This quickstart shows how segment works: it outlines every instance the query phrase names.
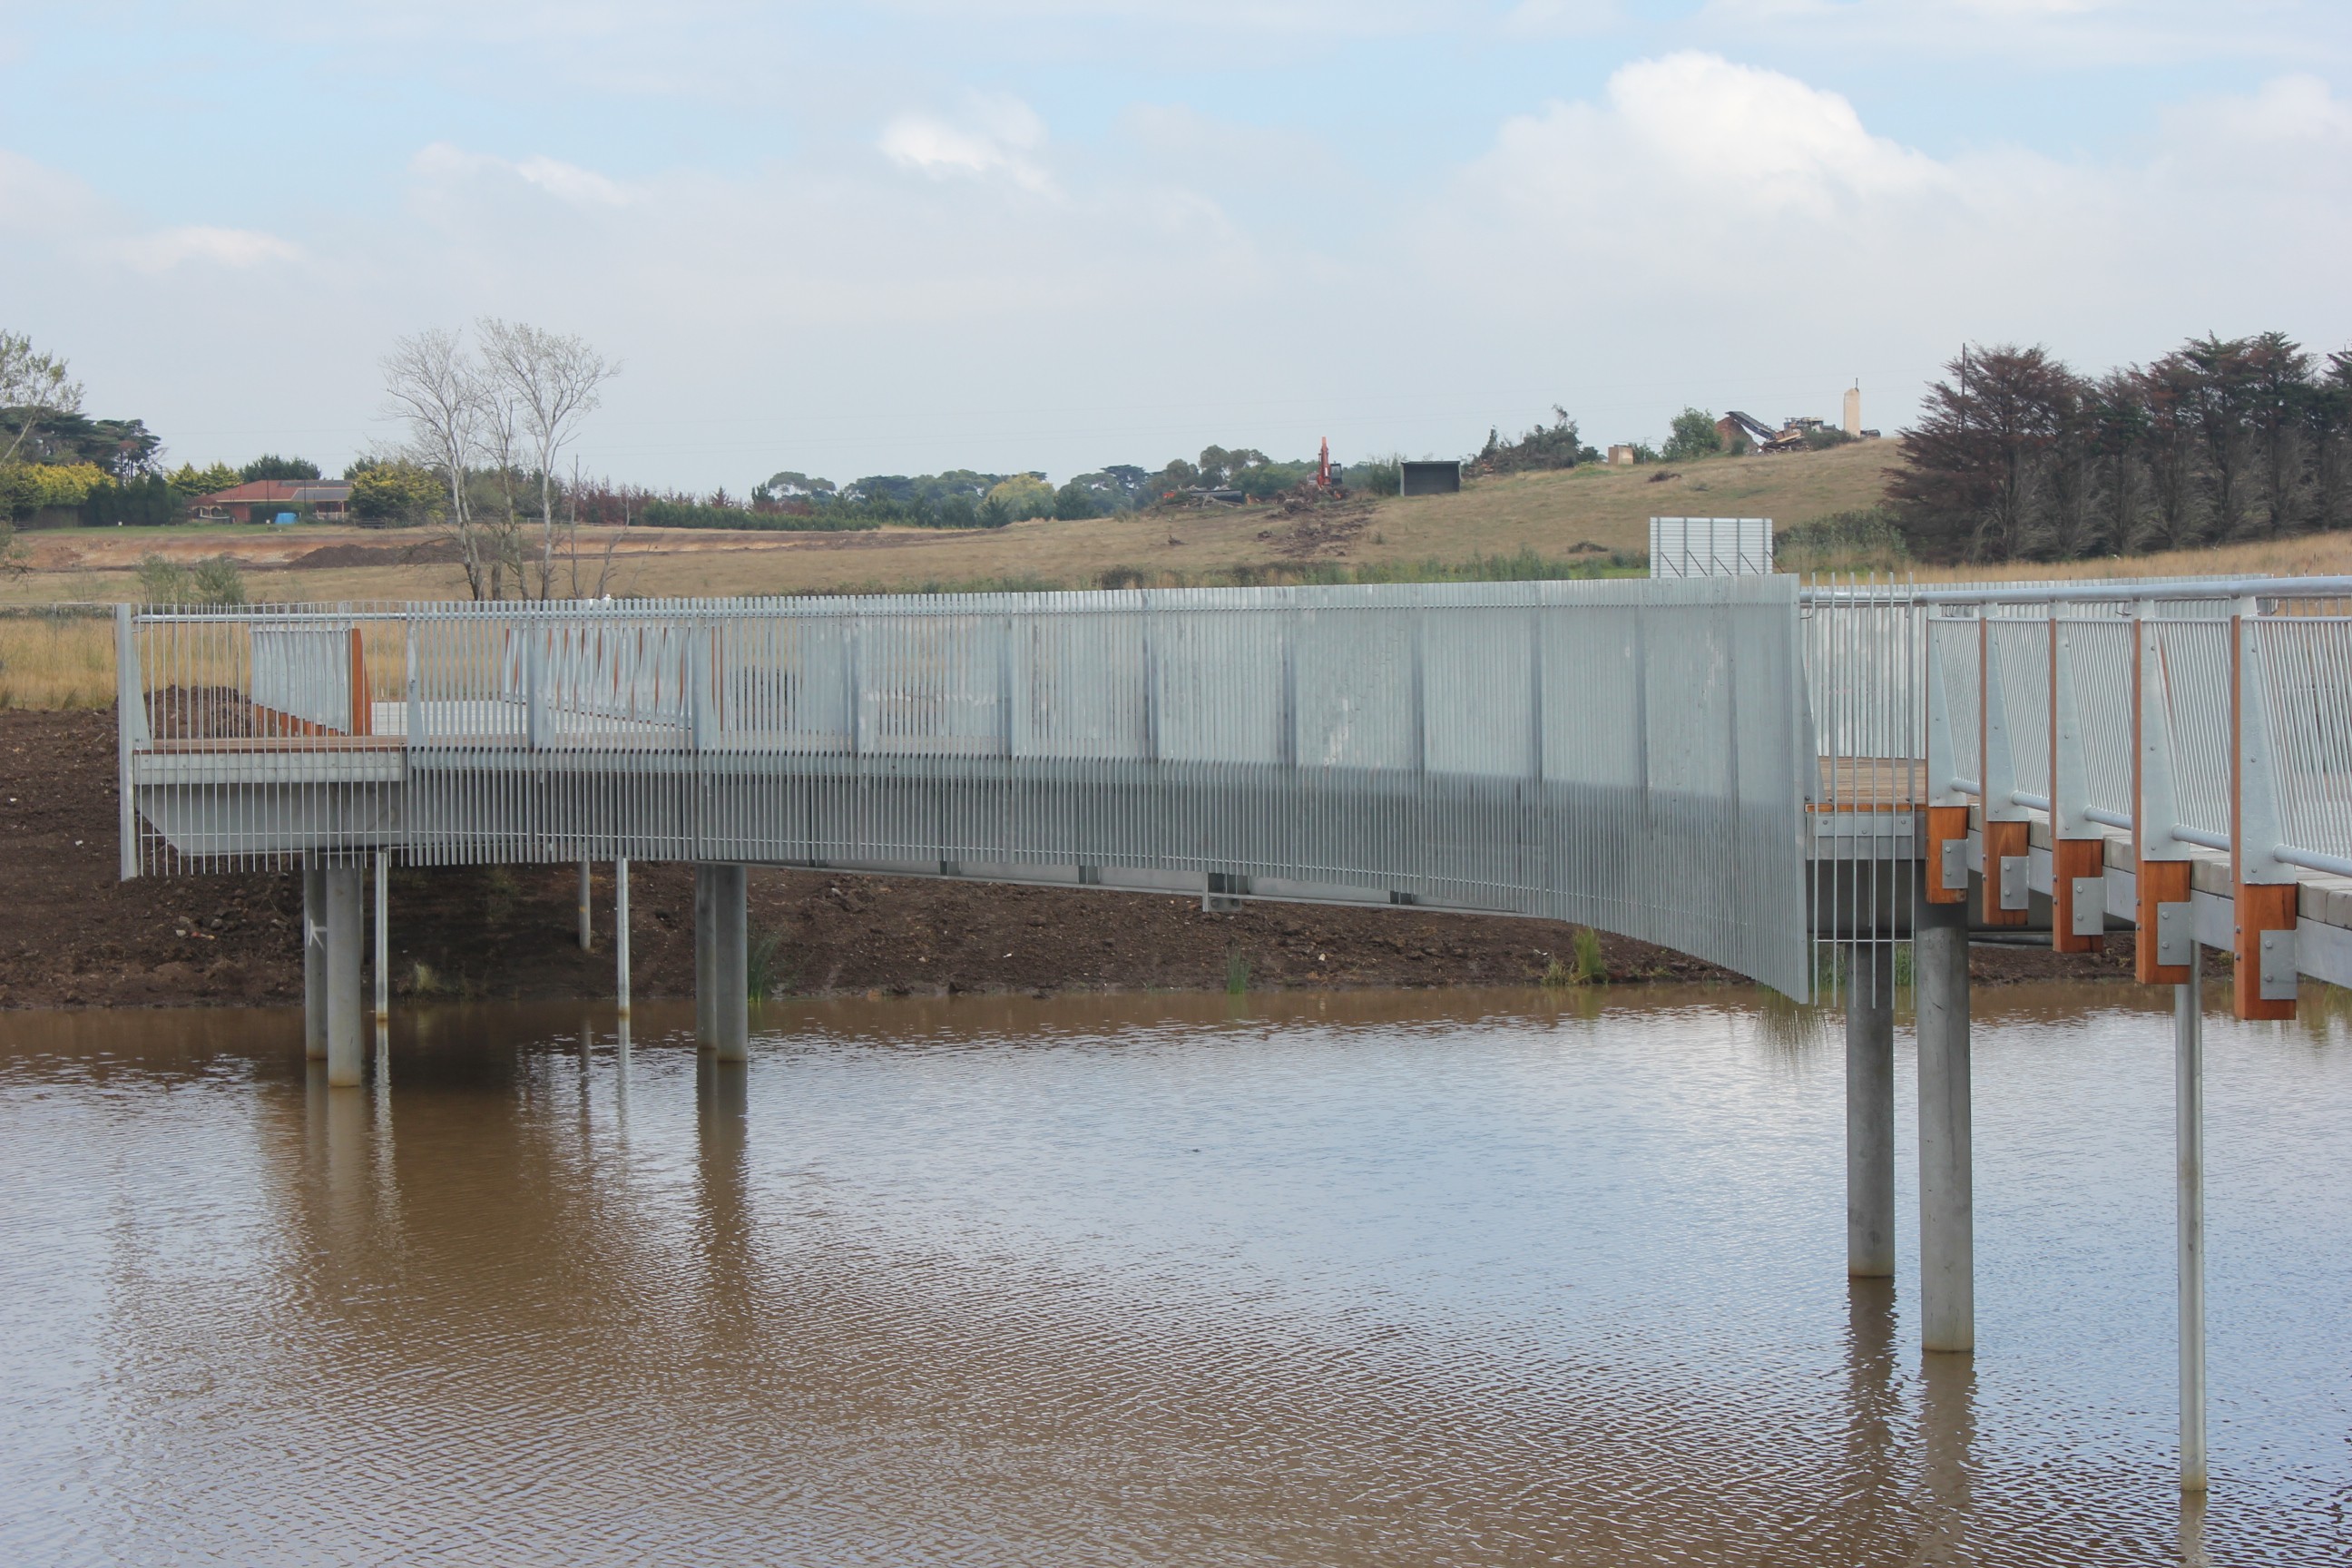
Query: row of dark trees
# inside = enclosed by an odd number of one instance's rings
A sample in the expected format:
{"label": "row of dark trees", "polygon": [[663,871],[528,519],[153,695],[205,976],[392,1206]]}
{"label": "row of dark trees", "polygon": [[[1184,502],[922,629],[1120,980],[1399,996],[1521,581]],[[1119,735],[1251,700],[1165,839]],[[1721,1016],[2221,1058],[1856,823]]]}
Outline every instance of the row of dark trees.
{"label": "row of dark trees", "polygon": [[1948,561],[2063,560],[2125,552],[2171,550],[2352,524],[2352,349],[2317,357],[2280,331],[2242,339],[2195,339],[2153,363],[2086,376],[2037,347],[1967,347],[1928,393],[1918,425],[1901,436],[1902,468],[1891,471],[1888,500],[1916,556]]}

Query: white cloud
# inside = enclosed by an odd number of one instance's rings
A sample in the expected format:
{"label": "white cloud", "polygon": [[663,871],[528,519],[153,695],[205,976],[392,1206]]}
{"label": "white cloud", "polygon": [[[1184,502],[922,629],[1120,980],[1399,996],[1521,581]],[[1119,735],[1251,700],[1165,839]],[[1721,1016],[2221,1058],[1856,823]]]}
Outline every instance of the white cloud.
{"label": "white cloud", "polygon": [[2333,348],[2352,331],[2352,314],[2333,276],[2352,239],[2352,206],[2340,196],[2352,154],[2352,109],[2312,77],[2281,77],[2250,94],[2200,99],[2168,116],[2159,145],[2136,163],[2063,159],[1998,145],[1939,159],[1874,132],[1846,99],[1789,76],[1698,53],[1627,64],[1597,97],[1510,118],[1421,226],[1421,274],[1466,318],[1465,331],[1502,331],[1566,363],[1615,365],[1624,385],[1639,385],[1637,366],[1684,367],[1643,429],[1685,400],[1716,407],[1764,377],[1830,379],[1842,366],[1905,383],[1906,395],[1873,422],[1902,423],[1913,386],[1963,340],[2041,342],[2091,369],[2151,356],[2194,331],[2283,328]]}
{"label": "white cloud", "polygon": [[[1687,52],[1628,65],[1611,78],[1606,95],[1618,132],[1686,184],[1737,194],[1763,207],[1796,207],[1820,215],[1845,202],[1919,190],[1938,183],[1945,172],[1930,159],[1866,132],[1849,100],[1780,73],[1730,63],[1717,56]],[[1525,121],[1514,121],[1506,126],[1506,138]],[[1519,134],[1540,139],[1541,132],[1529,128]]]}
{"label": "white cloud", "polygon": [[410,173],[435,181],[462,180],[485,175],[510,177],[535,187],[572,205],[584,207],[616,207],[627,205],[632,197],[623,186],[601,174],[541,154],[513,162],[465,150],[446,142],[436,142],[422,149],[410,160]]}
{"label": "white cloud", "polygon": [[1027,189],[1043,193],[1052,188],[1051,176],[1028,155],[1044,148],[1047,139],[1045,122],[1025,104],[1007,95],[972,94],[963,125],[932,115],[917,113],[899,116],[886,125],[877,143],[877,149],[898,166],[940,178],[1002,174]]}
{"label": "white cloud", "polygon": [[110,215],[109,205],[83,180],[48,168],[11,150],[0,149],[0,231],[36,238],[84,232],[106,223]]}
{"label": "white cloud", "polygon": [[244,270],[268,262],[299,258],[298,247],[264,231],[206,226],[143,229],[136,217],[100,195],[80,178],[51,169],[14,151],[0,149],[0,231],[21,243],[104,263],[122,264],[149,274],[160,273],[193,262]]}
{"label": "white cloud", "polygon": [[162,272],[192,261],[245,270],[268,262],[299,260],[302,253],[294,244],[265,232],[201,226],[168,228],[115,242],[107,248],[137,269],[150,273]]}
{"label": "white cloud", "polygon": [[[299,228],[275,189],[254,212],[142,213],[26,159],[0,152],[0,263],[55,318],[94,388],[114,365],[126,406],[205,457],[288,447],[334,458],[329,424],[372,439],[373,357],[396,332],[499,313],[583,333],[630,365],[582,450],[590,467],[647,483],[736,487],[782,467],[835,477],[957,465],[1077,469],[1242,441],[1281,451],[1452,450],[1562,401],[1597,440],[1656,435],[1682,405],[1830,414],[1849,375],[1864,377],[1871,424],[1899,426],[1922,380],[1965,339],[2042,341],[2088,367],[2151,355],[2192,332],[2282,327],[2329,349],[2352,337],[2352,306],[2333,274],[2352,240],[2352,107],[2308,73],[2179,102],[2127,157],[2054,157],[2000,144],[1932,156],[1816,79],[1702,52],[1626,62],[1583,97],[1490,111],[1484,147],[1411,174],[1286,99],[1218,113],[1172,79],[1164,102],[1108,98],[1048,123],[1028,100],[908,72],[881,114],[843,94],[801,132],[704,156],[686,132],[661,142],[662,167],[619,166],[610,141],[526,126],[500,135],[511,156],[433,141],[385,188],[353,180],[300,198]],[[224,415],[211,369],[234,344],[274,332],[337,340],[344,391],[261,387]],[[129,291],[108,273],[134,263],[155,270]]]}
{"label": "white cloud", "polygon": [[1586,36],[1609,29],[1622,20],[1622,11],[1617,0],[1522,0],[1500,19],[1499,28],[1506,36],[1519,38],[1540,38]]}
{"label": "white cloud", "polygon": [[2315,76],[2296,72],[2266,81],[2251,96],[2208,96],[2171,109],[2164,116],[2168,167],[2177,170],[2197,169],[2210,173],[2234,170],[2239,180],[2304,186],[2342,185],[2352,172],[2352,102],[2336,98],[2327,83]]}
{"label": "white cloud", "polygon": [[2070,66],[2109,71],[2131,64],[2198,62],[2217,57],[2292,57],[2342,35],[2338,0],[2238,0],[2226,5],[2210,0],[1707,0],[1694,30],[1717,44],[1737,40],[1807,55],[1887,58],[1891,50],[1903,59],[2008,57],[2044,70]]}

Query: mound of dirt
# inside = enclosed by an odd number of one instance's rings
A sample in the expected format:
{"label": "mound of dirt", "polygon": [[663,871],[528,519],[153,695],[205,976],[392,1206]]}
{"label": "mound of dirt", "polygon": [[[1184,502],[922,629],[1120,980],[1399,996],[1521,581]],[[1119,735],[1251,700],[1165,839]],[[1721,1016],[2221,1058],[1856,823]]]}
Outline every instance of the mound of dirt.
{"label": "mound of dirt", "polygon": [[372,545],[341,542],[318,547],[284,563],[288,569],[326,569],[390,565],[451,564],[459,563],[462,557],[457,540],[446,536],[435,536],[403,544]]}

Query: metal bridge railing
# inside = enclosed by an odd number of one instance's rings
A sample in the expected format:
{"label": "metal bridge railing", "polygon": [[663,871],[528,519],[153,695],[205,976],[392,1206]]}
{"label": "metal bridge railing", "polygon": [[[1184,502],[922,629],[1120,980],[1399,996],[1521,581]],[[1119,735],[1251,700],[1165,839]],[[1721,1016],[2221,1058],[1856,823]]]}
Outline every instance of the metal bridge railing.
{"label": "metal bridge railing", "polygon": [[2106,910],[2105,830],[2126,833],[2132,850],[2139,978],[2181,984],[2194,959],[2193,868],[2202,853],[2225,855],[2237,959],[2236,1005],[2241,1017],[2292,1017],[2296,992],[2297,887],[2306,871],[2352,877],[2352,579],[2238,579],[2150,585],[2126,581],[2018,589],[1920,590],[1927,604],[1928,897],[1946,902],[1967,897],[1963,852],[1972,807],[1982,821],[1985,923],[2025,922],[2031,819],[2046,818],[2051,835],[2054,943],[2063,950],[2097,943]]}
{"label": "metal bridge railing", "polygon": [[1689,952],[1802,996],[1810,994],[1804,799],[1818,784],[1803,732],[1803,686],[1793,580],[1755,576],[1677,582],[1536,583],[603,604],[415,605],[122,614],[124,873],[274,867],[383,852],[406,864],[640,859],[886,865],[1019,879],[1023,868],[1117,868],[1201,877],[1230,891],[1263,882],[1579,921]]}

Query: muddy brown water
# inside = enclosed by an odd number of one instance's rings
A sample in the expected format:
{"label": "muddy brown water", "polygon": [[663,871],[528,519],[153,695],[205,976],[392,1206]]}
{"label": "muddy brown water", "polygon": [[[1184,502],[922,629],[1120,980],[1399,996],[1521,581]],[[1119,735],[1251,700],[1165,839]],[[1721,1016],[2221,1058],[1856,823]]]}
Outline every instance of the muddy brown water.
{"label": "muddy brown water", "polygon": [[1922,1357],[1912,1252],[1892,1289],[1843,1279],[1841,1048],[1835,1023],[1726,988],[1561,999],[1516,993],[835,1000],[770,1005],[747,1068],[697,1058],[688,1008],[644,1008],[624,1053],[608,1009],[559,1004],[402,1014],[365,1089],[330,1091],[299,1058],[299,1015],[278,1009],[0,1015],[0,1558],[28,1563],[2341,1563],[2352,1556],[2352,1243],[2342,1182],[2352,1143],[2352,1026],[2325,1013],[2294,1026],[2209,1023],[2214,1493],[2187,1516],[2175,1489],[2169,1019],[2153,993],[2049,985],[1981,994],[1977,1038],[1979,1354]]}

